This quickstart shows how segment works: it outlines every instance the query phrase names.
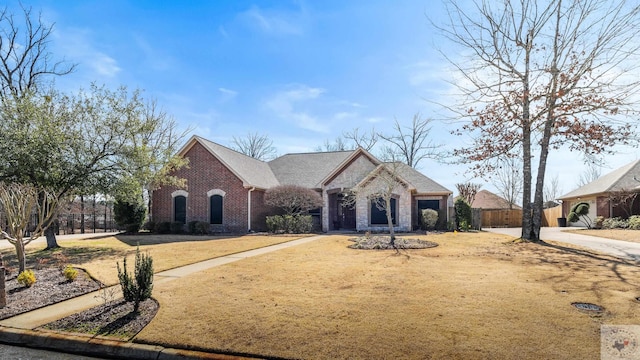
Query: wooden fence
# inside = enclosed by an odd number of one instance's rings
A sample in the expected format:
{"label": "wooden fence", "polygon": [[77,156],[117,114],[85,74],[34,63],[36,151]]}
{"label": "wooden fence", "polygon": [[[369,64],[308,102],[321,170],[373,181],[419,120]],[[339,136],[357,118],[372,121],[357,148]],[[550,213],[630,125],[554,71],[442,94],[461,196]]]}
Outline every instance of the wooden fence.
{"label": "wooden fence", "polygon": [[[483,227],[522,227],[522,210],[515,210],[482,210],[481,215],[482,220],[481,225]],[[557,227],[558,225],[557,218],[562,217],[562,206],[556,206],[556,207],[543,210],[542,222],[542,226],[547,227]]]}

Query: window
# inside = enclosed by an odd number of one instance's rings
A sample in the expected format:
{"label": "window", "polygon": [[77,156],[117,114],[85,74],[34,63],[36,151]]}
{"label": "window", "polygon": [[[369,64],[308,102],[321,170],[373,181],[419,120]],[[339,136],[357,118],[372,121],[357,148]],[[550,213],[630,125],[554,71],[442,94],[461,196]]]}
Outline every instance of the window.
{"label": "window", "polygon": [[[377,204],[383,199],[373,200],[372,199],[371,204],[370,217],[372,225],[388,225],[386,214],[386,210],[380,210]],[[392,219],[392,223],[395,225],[397,224],[396,220],[397,202],[395,198],[391,198],[391,208],[390,210]]]}
{"label": "window", "polygon": [[179,195],[174,197],[174,221],[177,222],[184,224],[186,223],[186,196],[182,195]]}
{"label": "window", "polygon": [[212,195],[209,199],[210,205],[209,203],[210,213],[210,224],[223,224],[223,196],[219,195]]}

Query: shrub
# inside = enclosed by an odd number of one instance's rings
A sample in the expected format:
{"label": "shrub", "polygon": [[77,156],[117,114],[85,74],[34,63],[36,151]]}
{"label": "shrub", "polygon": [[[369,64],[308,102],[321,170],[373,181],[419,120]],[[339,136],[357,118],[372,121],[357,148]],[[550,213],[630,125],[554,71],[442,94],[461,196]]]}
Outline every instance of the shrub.
{"label": "shrub", "polygon": [[188,223],[188,230],[190,234],[199,235],[204,235],[209,233],[209,223],[202,221],[192,221]]}
{"label": "shrub", "polygon": [[123,267],[122,271],[118,262],[117,264],[118,278],[121,286],[124,299],[128,302],[134,302],[134,312],[137,312],[139,308],[139,303],[151,297],[153,286],[153,260],[151,256],[147,254],[141,254],[138,246],[136,250],[136,253],[133,278],[127,271],[127,260],[125,255],[123,262]]}
{"label": "shrub", "polygon": [[66,280],[70,282],[74,281],[77,277],[78,273],[78,271],[70,265],[67,265],[63,270],[63,274]]}
{"label": "shrub", "polygon": [[22,285],[26,287],[30,287],[36,282],[36,278],[34,273],[32,270],[28,269],[20,273],[17,278],[17,282]]}
{"label": "shrub", "polygon": [[323,206],[323,201],[321,196],[315,190],[295,185],[281,185],[268,189],[265,193],[264,201],[267,205],[277,207],[283,210],[288,215],[297,215]]}
{"label": "shrub", "polygon": [[579,202],[574,205],[571,209],[567,217],[567,221],[574,223],[581,221],[588,227],[586,228],[592,228],[592,223],[591,219],[588,215],[590,206],[588,202]]}
{"label": "shrub", "polygon": [[175,234],[182,234],[184,230],[184,224],[180,222],[171,222],[170,225],[170,233]]}
{"label": "shrub", "polygon": [[313,227],[313,221],[312,216],[308,215],[276,215],[266,217],[266,222],[269,232],[276,233],[310,233]]}
{"label": "shrub", "polygon": [[422,224],[423,228],[427,230],[431,230],[435,229],[439,217],[437,211],[432,209],[423,209],[421,215]]}
{"label": "shrub", "polygon": [[593,228],[597,229],[601,229],[603,228],[603,224],[604,218],[603,216],[597,216],[594,221]]}
{"label": "shrub", "polygon": [[636,230],[640,230],[640,215],[634,215],[628,218],[628,228],[631,229]]}
{"label": "shrub", "polygon": [[616,218],[608,218],[603,220],[602,228],[607,229],[613,229],[620,228],[624,229],[628,227],[628,221],[623,219],[619,217],[614,217]]}
{"label": "shrub", "polygon": [[156,223],[154,230],[155,233],[162,234],[169,234],[171,231],[171,223],[169,222],[159,222],[161,223]]}
{"label": "shrub", "polygon": [[472,223],[472,214],[471,207],[465,200],[460,197],[455,201],[454,207],[456,218],[457,226],[459,230],[465,231],[469,229]]}
{"label": "shrub", "polygon": [[135,233],[139,231],[144,221],[146,214],[146,208],[141,204],[118,200],[114,204],[114,219],[117,225],[125,229],[126,232]]}
{"label": "shrub", "polygon": [[155,221],[148,221],[143,225],[143,229],[153,232],[155,232],[156,228],[157,225]]}

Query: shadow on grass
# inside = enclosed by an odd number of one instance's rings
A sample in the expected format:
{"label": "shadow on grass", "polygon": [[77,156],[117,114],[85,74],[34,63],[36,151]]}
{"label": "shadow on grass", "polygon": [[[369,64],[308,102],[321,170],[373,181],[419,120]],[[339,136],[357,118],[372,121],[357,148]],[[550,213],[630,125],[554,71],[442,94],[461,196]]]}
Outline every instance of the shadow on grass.
{"label": "shadow on grass", "polygon": [[186,235],[168,234],[164,235],[160,234],[150,234],[146,235],[134,234],[129,235],[125,234],[120,234],[113,237],[117,240],[132,247],[150,245],[198,241],[222,240],[236,238],[240,235],[222,235],[218,236],[204,235]]}
{"label": "shadow on grass", "polygon": [[[126,254],[126,251],[109,248],[87,247],[59,247],[59,248],[48,250],[47,249],[30,252],[26,254],[26,262],[27,268],[40,268],[46,266],[64,266],[72,263],[80,265],[100,258]],[[12,268],[18,268],[18,263],[16,254],[14,249],[4,249],[1,253],[5,266]]]}
{"label": "shadow on grass", "polygon": [[[557,291],[564,291],[568,288],[575,287],[584,290],[589,290],[601,301],[606,297],[606,293],[619,287],[631,289],[640,287],[640,263],[632,258],[626,259],[591,251],[545,242],[529,243],[526,249],[532,252],[535,256],[528,257],[523,260],[525,264],[535,266],[540,265],[551,266],[555,268],[551,275],[544,277],[554,284],[553,288]],[[589,274],[589,276],[584,276],[576,280],[578,273]]]}

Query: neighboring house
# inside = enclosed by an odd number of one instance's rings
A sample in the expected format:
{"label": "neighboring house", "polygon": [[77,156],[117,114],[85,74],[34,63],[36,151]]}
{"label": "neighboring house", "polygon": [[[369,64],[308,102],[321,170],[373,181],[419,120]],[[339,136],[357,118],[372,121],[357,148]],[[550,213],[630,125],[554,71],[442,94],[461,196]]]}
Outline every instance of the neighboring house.
{"label": "neighboring house", "polygon": [[477,208],[485,210],[507,210],[512,209],[517,210],[521,210],[522,208],[516,204],[509,204],[509,201],[487,190],[480,190],[476,195],[472,204],[471,205],[472,208]]}
{"label": "neighboring house", "polygon": [[[324,199],[324,207],[311,212],[322,231],[344,229],[361,231],[386,229],[386,216],[367,198],[367,194],[375,191],[378,173],[387,165],[362,148],[350,151],[287,154],[268,162],[263,162],[200,137],[194,135],[178,153],[189,159],[189,166],[178,170],[174,175],[187,180],[186,188],[164,187],[154,192],[152,205],[155,223],[165,221],[187,223],[191,221],[208,221],[213,232],[233,232],[262,231],[266,229],[265,217],[278,211],[266,205],[263,198],[267,189],[280,185],[297,185],[316,190]],[[419,172],[403,164],[398,164],[396,172],[399,186],[393,190],[392,213],[396,231],[407,231],[418,227],[420,209],[432,208],[438,210],[445,216],[450,191]],[[355,206],[342,206],[344,190],[358,188]]]}
{"label": "neighboring house", "polygon": [[[585,202],[589,203],[590,207],[588,216],[593,219],[600,215],[605,218],[618,217],[626,218],[631,215],[640,214],[640,195],[636,200],[636,194],[640,193],[640,160],[636,160],[589,183],[560,197],[559,200],[563,200],[563,216],[567,217],[572,206],[579,202]],[[577,226],[582,223],[576,223]],[[626,202],[622,200],[626,198]]]}

